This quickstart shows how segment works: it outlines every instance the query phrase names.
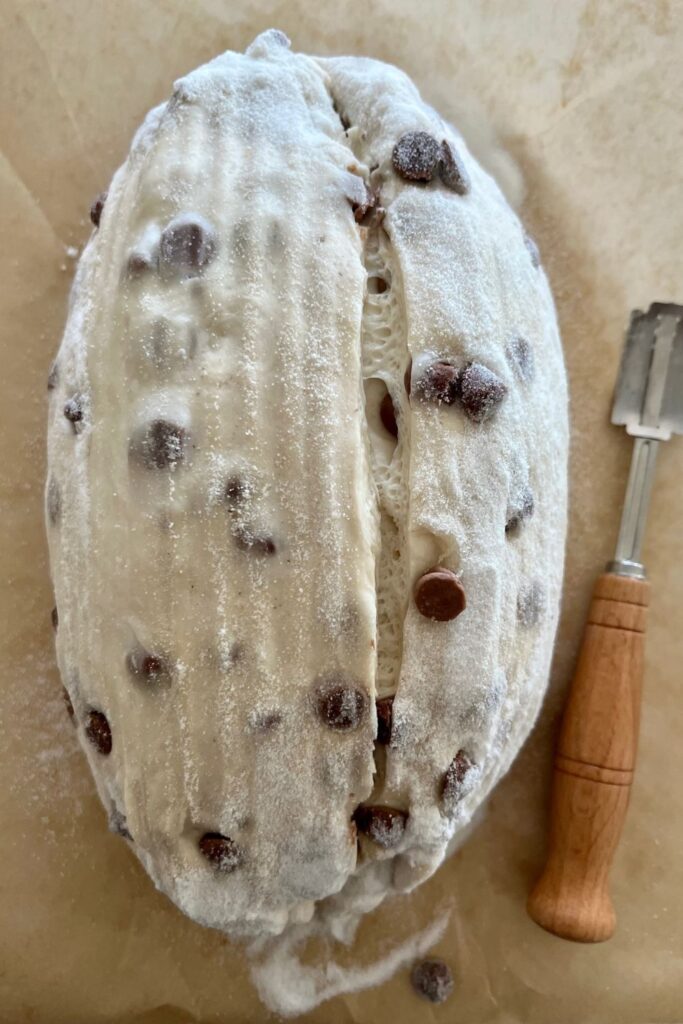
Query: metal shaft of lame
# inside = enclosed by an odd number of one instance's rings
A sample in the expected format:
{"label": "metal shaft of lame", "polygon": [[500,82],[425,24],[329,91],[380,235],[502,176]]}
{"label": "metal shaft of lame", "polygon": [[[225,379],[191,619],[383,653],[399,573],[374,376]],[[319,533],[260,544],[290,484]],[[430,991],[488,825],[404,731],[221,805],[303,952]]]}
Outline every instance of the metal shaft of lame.
{"label": "metal shaft of lame", "polygon": [[640,559],[642,543],[652,488],[659,442],[653,439],[640,437],[635,440],[617,545],[614,560],[608,564],[608,571],[623,575],[641,578],[645,578],[645,571]]}

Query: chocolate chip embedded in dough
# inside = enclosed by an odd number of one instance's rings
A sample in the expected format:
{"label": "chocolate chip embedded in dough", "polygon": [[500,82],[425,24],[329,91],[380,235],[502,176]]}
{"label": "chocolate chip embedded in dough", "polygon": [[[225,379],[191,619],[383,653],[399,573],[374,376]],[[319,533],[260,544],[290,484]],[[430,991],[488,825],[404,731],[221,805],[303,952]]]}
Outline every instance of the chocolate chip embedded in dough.
{"label": "chocolate chip embedded in dough", "polygon": [[406,132],[395,145],[392,154],[392,163],[395,170],[402,178],[413,181],[430,182],[441,156],[441,150],[438,142],[430,135],[423,131]]}
{"label": "chocolate chip embedded in dough", "polygon": [[178,424],[163,420],[153,420],[141,430],[137,432],[131,440],[129,450],[132,457],[139,461],[147,468],[154,469],[173,468],[184,459],[189,440],[189,434],[187,430]]}
{"label": "chocolate chip embedded in dough", "polygon": [[174,218],[166,227],[161,235],[159,250],[160,269],[184,276],[191,276],[202,271],[215,255],[217,244],[216,233],[206,219],[196,214],[187,213]]}
{"label": "chocolate chip embedded in dough", "polygon": [[51,619],[53,630],[56,631],[59,623],[58,610],[56,606],[52,609],[51,615]]}
{"label": "chocolate chip embedded in dough", "polygon": [[404,374],[404,385],[406,392],[409,398],[411,394],[412,380],[412,357],[409,361]]}
{"label": "chocolate chip embedded in dough", "polygon": [[439,176],[445,186],[460,195],[464,195],[468,193],[471,187],[469,177],[455,150],[448,141],[444,140],[441,145],[441,154],[439,164]]}
{"label": "chocolate chip embedded in dough", "polygon": [[456,367],[446,361],[438,361],[429,365],[415,383],[414,388],[415,394],[425,400],[447,405],[454,405],[459,393],[459,384],[461,373]]}
{"label": "chocolate chip embedded in dough", "polygon": [[395,438],[398,438],[398,428],[394,406],[391,396],[387,391],[380,404],[379,412],[381,421],[387,432]]}
{"label": "chocolate chip embedded in dough", "polygon": [[407,812],[386,806],[359,806],[354,813],[353,818],[356,823],[358,830],[384,849],[392,849],[399,845],[403,837],[408,817]]}
{"label": "chocolate chip embedded in dough", "polygon": [[317,711],[320,718],[330,728],[337,731],[350,731],[356,729],[365,718],[368,706],[368,695],[358,684],[339,673],[318,680],[315,691]]}
{"label": "chocolate chip embedded in dough", "polygon": [[248,714],[248,724],[251,731],[257,733],[264,734],[272,732],[282,723],[282,713],[276,709],[264,711],[253,711]]}
{"label": "chocolate chip embedded in dough", "polygon": [[240,550],[246,551],[259,556],[271,556],[277,553],[277,545],[274,539],[270,536],[266,534],[256,534],[245,528],[239,528],[234,531],[235,543]]}
{"label": "chocolate chip embedded in dough", "polygon": [[227,506],[232,511],[236,511],[243,505],[249,494],[249,488],[246,482],[238,476],[234,475],[227,480],[224,491],[224,495]]}
{"label": "chocolate chip embedded in dough", "polygon": [[491,370],[479,363],[472,362],[461,373],[459,384],[459,398],[465,412],[470,419],[477,423],[482,423],[489,419],[497,410],[507,393],[507,387],[501,379]]}
{"label": "chocolate chip embedded in dough", "polygon": [[47,389],[52,390],[56,388],[59,378],[59,367],[56,358],[51,364],[47,380]]}
{"label": "chocolate chip embedded in dough", "polygon": [[389,697],[376,700],[376,707],[378,727],[377,734],[377,742],[384,745],[388,745],[391,741],[393,710],[394,697]]}
{"label": "chocolate chip embedded in dough", "polygon": [[90,209],[90,219],[95,227],[99,227],[102,213],[107,198],[108,192],[103,190],[96,198],[93,202]]}
{"label": "chocolate chip embedded in dough", "polygon": [[361,200],[351,198],[350,201],[355,221],[360,224],[372,210],[378,205],[379,197],[379,193],[375,190],[371,188],[363,180],[362,185],[365,194]]}
{"label": "chocolate chip embedded in dough", "polygon": [[516,374],[524,383],[530,383],[533,378],[535,369],[534,362],[533,351],[528,341],[522,337],[517,337],[507,346],[506,355]]}
{"label": "chocolate chip embedded in dough", "polygon": [[77,394],[68,400],[63,407],[64,416],[71,422],[74,432],[78,433],[84,417],[84,400],[82,395]]}
{"label": "chocolate chip embedded in dough", "polygon": [[51,524],[55,525],[58,521],[61,515],[62,505],[61,491],[59,485],[54,477],[51,477],[48,484],[47,497],[47,510],[49,519]]}
{"label": "chocolate chip embedded in dough", "polygon": [[535,580],[523,585],[519,592],[517,602],[517,619],[523,627],[528,628],[535,626],[540,620],[545,609],[546,600],[545,589],[540,581]]}
{"label": "chocolate chip embedded in dough", "polygon": [[434,567],[420,577],[415,585],[414,592],[414,598],[417,609],[424,616],[433,620],[442,622],[454,619],[463,612],[466,606],[465,592],[455,573],[448,569],[440,567]]}
{"label": "chocolate chip embedded in dough", "polygon": [[170,671],[168,661],[162,654],[150,652],[141,647],[136,647],[126,655],[126,663],[129,673],[145,682],[155,683],[169,677]]}
{"label": "chocolate chip embedded in dough", "polygon": [[198,844],[200,852],[219,872],[229,874],[244,864],[244,855],[239,846],[229,838],[219,833],[210,832],[204,834],[200,839]]}
{"label": "chocolate chip embedded in dough", "polygon": [[525,232],[524,239],[524,243],[530,256],[532,264],[535,268],[539,268],[541,263],[540,252],[537,244],[531,235]]}
{"label": "chocolate chip embedded in dough", "polygon": [[452,993],[454,984],[452,972],[446,963],[439,959],[427,959],[415,965],[411,973],[411,981],[415,991],[431,1002],[436,1004],[444,1002]]}
{"label": "chocolate chip embedded in dough", "polygon": [[95,710],[91,710],[88,714],[88,716],[85,728],[86,735],[91,744],[103,755],[110,755],[112,748],[112,736],[109,723],[105,715],[101,711]]}
{"label": "chocolate chip embedded in dough", "polygon": [[441,795],[445,804],[451,806],[461,798],[465,789],[465,781],[468,774],[473,767],[473,763],[464,750],[459,750],[455,757],[449,766],[443,778]]}
{"label": "chocolate chip embedded in dough", "polygon": [[111,832],[128,840],[132,841],[132,836],[127,826],[127,820],[125,815],[123,814],[113,805],[110,811],[109,820],[109,828]]}
{"label": "chocolate chip embedded in dough", "polygon": [[525,487],[519,495],[514,504],[508,507],[506,524],[505,529],[506,533],[516,532],[522,523],[533,515],[534,511],[534,497],[531,488]]}
{"label": "chocolate chip embedded in dough", "polygon": [[72,722],[75,722],[75,711],[69,693],[64,686],[62,689],[62,697],[67,711]]}
{"label": "chocolate chip embedded in dough", "polygon": [[129,256],[126,263],[126,275],[131,278],[135,278],[140,276],[154,266],[154,261],[148,254],[137,251],[132,251]]}

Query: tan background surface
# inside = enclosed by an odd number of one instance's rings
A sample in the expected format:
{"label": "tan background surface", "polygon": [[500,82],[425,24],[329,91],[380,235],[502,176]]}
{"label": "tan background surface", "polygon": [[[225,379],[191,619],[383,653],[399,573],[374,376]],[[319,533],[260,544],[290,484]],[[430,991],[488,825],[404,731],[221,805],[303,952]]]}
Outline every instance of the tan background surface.
{"label": "tan background surface", "polygon": [[548,2],[392,0],[345,4],[339,0],[258,0],[243,6],[224,0],[0,1],[0,175],[2,263],[0,286],[2,577],[0,720],[0,1021],[5,1022],[143,1022],[157,1024],[259,1022],[269,1019],[251,987],[245,960],[222,936],[196,927],[156,892],[123,842],[110,834],[59,697],[49,617],[52,604],[42,523],[46,373],[61,332],[73,264],[64,247],[81,245],[88,235],[88,205],[124,157],[132,134],[147,109],[167,96],[173,79],[225,48],[242,49],[258,31],[275,24],[289,33],[297,50],[369,54],[402,65],[442,114],[452,118],[476,99],[524,171],[528,192],[523,214],[540,245],[556,295],[571,382],[573,419],[572,500],[564,606],[551,689],[541,721],[515,767],[494,794],[487,816],[465,847],[430,883],[409,898],[379,910],[362,929],[352,958],[372,959],[396,936],[425,921],[449,898],[456,906],[439,951],[454,965],[458,989],[449,1004],[434,1010],[411,995],[405,971],[378,989],[328,1003],[306,1018],[318,1023],[450,1021],[460,1024],[679,1024],[683,1019],[683,713],[683,629],[683,440],[663,451],[645,554],[654,584],[639,770],[612,885],[620,923],[616,938],[601,947],[577,947],[543,933],[525,916],[525,894],[542,861],[552,732],[574,659],[594,575],[612,551],[630,446],[606,418],[623,332],[630,309],[657,300],[683,300],[683,232],[681,96],[683,92],[683,9],[680,3],[610,0]]}

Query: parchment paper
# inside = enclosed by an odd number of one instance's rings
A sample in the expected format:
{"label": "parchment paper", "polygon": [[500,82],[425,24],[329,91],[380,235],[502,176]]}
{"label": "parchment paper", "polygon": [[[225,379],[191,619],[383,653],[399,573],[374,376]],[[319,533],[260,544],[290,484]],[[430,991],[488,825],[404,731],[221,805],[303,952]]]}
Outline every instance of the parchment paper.
{"label": "parchment paper", "polygon": [[369,54],[402,65],[445,117],[465,111],[492,124],[523,170],[528,192],[522,214],[538,240],[556,294],[573,396],[572,500],[564,606],[551,687],[541,720],[516,765],[494,794],[482,823],[454,859],[414,895],[382,908],[363,925],[351,958],[369,961],[453,901],[449,928],[436,951],[453,965],[457,988],[450,1002],[435,1010],[412,994],[405,969],[380,988],[329,1002],[305,1018],[319,1024],[452,1021],[458,1024],[679,1024],[683,1019],[683,758],[681,694],[683,575],[683,440],[666,447],[661,456],[645,554],[654,584],[639,767],[612,887],[620,921],[615,939],[600,946],[580,947],[545,934],[525,916],[525,896],[543,860],[552,735],[574,660],[594,577],[611,554],[630,451],[625,435],[607,424],[611,392],[628,311],[654,300],[683,300],[683,130],[683,8],[665,0],[528,1],[379,0],[345,4],[337,0],[258,0],[241,6],[228,0],[4,1],[0,5],[0,163],[2,266],[0,289],[2,571],[0,719],[0,1018],[1,1022],[164,1024],[243,1024],[271,1020],[254,993],[244,955],[223,936],[197,927],[158,894],[122,841],[110,833],[61,702],[50,625],[51,597],[42,520],[46,372],[61,334],[75,251],[87,238],[89,200],[107,185],[144,113],[168,94],[172,80],[225,48],[243,49],[265,27],[278,26],[305,52]]}

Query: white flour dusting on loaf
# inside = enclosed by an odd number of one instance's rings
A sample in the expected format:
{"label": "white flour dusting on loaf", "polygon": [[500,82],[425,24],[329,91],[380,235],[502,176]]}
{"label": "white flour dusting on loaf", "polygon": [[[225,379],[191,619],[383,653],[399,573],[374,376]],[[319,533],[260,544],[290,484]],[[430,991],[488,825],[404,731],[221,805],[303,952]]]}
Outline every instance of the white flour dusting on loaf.
{"label": "white flour dusting on loaf", "polygon": [[50,376],[49,455],[46,516],[58,616],[57,655],[81,739],[109,817],[161,890],[196,921],[236,936],[274,935],[311,919],[343,932],[344,921],[427,879],[513,759],[534,722],[546,684],[560,600],[566,508],[567,406],[565,373],[552,298],[533,243],[491,177],[474,161],[462,137],[422,100],[409,78],[392,66],[360,58],[319,59],[293,53],[282,32],[260,34],[244,55],[228,52],[177,82],[170,101],[150,112],[105,198],[93,206],[95,228],[79,262],[64,339]]}

